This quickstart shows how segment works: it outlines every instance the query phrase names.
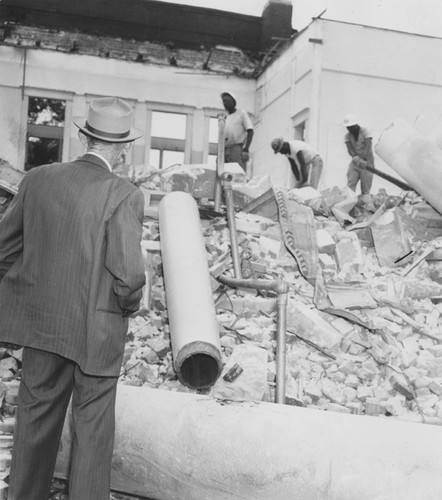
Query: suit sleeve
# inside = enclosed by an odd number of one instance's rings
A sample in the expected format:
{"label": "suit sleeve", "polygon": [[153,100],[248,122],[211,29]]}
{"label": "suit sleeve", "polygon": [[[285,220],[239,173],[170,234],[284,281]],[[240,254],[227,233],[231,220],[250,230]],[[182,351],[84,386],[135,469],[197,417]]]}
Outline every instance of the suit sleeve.
{"label": "suit sleeve", "polygon": [[27,176],[25,176],[20,185],[18,193],[14,197],[0,222],[0,281],[2,281],[7,272],[17,259],[22,252],[23,244],[23,203]]}
{"label": "suit sleeve", "polygon": [[141,247],[142,224],[144,209],[144,198],[141,192],[137,189],[122,201],[108,222],[107,229],[107,246],[105,262],[105,266],[114,277],[113,289],[118,304],[124,313],[137,311],[142,297],[142,289],[145,283],[144,262]]}

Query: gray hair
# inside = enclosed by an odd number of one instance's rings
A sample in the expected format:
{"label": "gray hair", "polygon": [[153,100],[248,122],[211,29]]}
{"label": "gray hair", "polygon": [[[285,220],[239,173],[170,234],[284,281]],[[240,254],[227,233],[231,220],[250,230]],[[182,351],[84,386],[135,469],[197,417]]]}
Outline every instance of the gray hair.
{"label": "gray hair", "polygon": [[87,146],[87,152],[95,152],[99,154],[112,152],[117,153],[121,152],[127,145],[127,143],[115,143],[103,141],[99,139],[86,135],[85,134]]}

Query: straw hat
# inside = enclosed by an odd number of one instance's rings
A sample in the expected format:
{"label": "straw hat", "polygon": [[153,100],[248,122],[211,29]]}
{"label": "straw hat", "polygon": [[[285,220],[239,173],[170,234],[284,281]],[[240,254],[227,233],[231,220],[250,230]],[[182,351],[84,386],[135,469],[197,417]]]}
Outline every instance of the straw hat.
{"label": "straw hat", "polygon": [[87,117],[77,117],[73,118],[73,122],[85,135],[93,137],[106,142],[119,143],[132,142],[143,135],[141,131],[131,128],[131,123],[134,110],[128,103],[116,97],[95,98],[90,104]]}

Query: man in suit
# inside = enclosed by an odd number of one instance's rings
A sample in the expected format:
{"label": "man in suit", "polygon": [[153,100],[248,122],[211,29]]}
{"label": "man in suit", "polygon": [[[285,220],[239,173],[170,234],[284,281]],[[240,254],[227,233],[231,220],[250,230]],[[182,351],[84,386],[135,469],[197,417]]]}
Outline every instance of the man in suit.
{"label": "man in suit", "polygon": [[143,195],[134,185],[112,173],[112,168],[134,140],[142,135],[130,128],[133,110],[123,99],[101,98],[91,102],[86,119],[74,119],[80,138],[87,148],[87,154],[73,162],[44,165],[29,171],[0,223],[0,341],[24,346],[8,496],[9,500],[44,500],[48,499],[63,424],[69,401],[72,395],[73,449],[69,486],[69,500],[109,500],[110,476],[114,437],[114,415],[116,388],[123,355],[129,315],[138,309],[145,281],[144,266],[140,245],[144,204]]}

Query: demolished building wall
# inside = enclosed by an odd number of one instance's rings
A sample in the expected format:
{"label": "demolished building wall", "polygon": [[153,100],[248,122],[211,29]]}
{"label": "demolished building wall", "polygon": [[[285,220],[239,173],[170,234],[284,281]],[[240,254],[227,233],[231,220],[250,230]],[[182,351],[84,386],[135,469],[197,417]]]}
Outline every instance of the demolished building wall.
{"label": "demolished building wall", "polygon": [[[270,148],[271,139],[280,135],[290,138],[298,138],[296,128],[305,122],[305,140],[313,145],[323,157],[325,166],[322,175],[320,188],[344,184],[349,160],[344,143],[345,129],[342,124],[345,113],[354,113],[373,133],[373,145],[377,142],[382,130],[398,117],[403,117],[412,123],[420,113],[429,110],[442,115],[442,74],[440,66],[437,62],[442,48],[442,39],[316,18],[278,57],[257,80],[257,92],[261,97],[256,112],[256,118],[259,122],[256,135],[258,144],[254,153],[255,173],[260,174],[272,172],[278,182],[284,183],[289,168]],[[395,188],[381,179],[374,178],[372,193],[383,187],[394,194]],[[395,174],[379,157],[375,155],[375,165],[389,174]],[[411,53],[418,66],[409,63]],[[292,78],[283,77],[290,74]]]}
{"label": "demolished building wall", "polygon": [[[269,174],[276,185],[290,186],[293,180],[288,164],[281,155],[274,155],[270,147],[271,138],[280,135],[290,138],[304,138],[319,150],[325,164],[319,188],[344,184],[349,159],[343,140],[345,130],[341,122],[346,112],[355,112],[373,131],[375,144],[382,129],[400,115],[411,122],[426,109],[437,111],[438,102],[442,102],[442,77],[438,65],[423,62],[436,61],[441,48],[441,39],[321,19],[315,19],[305,30],[289,41],[282,41],[275,52],[270,51],[258,62],[234,47],[219,47],[212,50],[185,50],[148,42],[140,43],[108,38],[83,37],[79,34],[30,30],[16,25],[4,30],[0,47],[0,124],[6,132],[0,136],[2,158],[21,170],[25,162],[26,118],[27,99],[31,95],[67,99],[66,122],[62,161],[74,158],[83,152],[69,117],[83,114],[92,96],[117,95],[130,101],[135,108],[135,125],[146,133],[135,146],[128,161],[134,165],[150,165],[152,110],[185,113],[189,120],[184,157],[185,164],[206,162],[209,154],[209,118],[215,118],[222,109],[219,92],[227,88],[235,93],[241,106],[254,118],[255,134],[251,149],[254,176]],[[393,194],[399,191],[386,181],[375,177],[372,192],[384,187]],[[418,72],[405,62],[411,50],[420,63]],[[394,172],[376,156],[376,165],[388,173]],[[347,52],[351,40],[353,57]]]}
{"label": "demolished building wall", "polygon": [[23,169],[27,119],[27,97],[36,95],[66,100],[66,111],[63,160],[73,159],[83,152],[75,128],[70,120],[71,116],[84,116],[90,99],[97,96],[116,95],[129,101],[135,107],[135,125],[146,133],[134,147],[131,160],[134,165],[149,164],[150,134],[150,117],[153,110],[184,113],[190,118],[191,132],[187,138],[187,163],[198,163],[207,158],[208,129],[208,117],[214,117],[223,110],[219,92],[227,87],[241,99],[241,106],[253,114],[255,81],[230,75],[229,80],[223,74],[203,75],[198,70],[177,68],[168,64],[143,64],[91,55],[67,54],[59,51],[31,49],[26,51],[21,47],[0,46],[0,90],[1,126],[8,133],[0,135],[0,147],[2,158],[18,168]]}

